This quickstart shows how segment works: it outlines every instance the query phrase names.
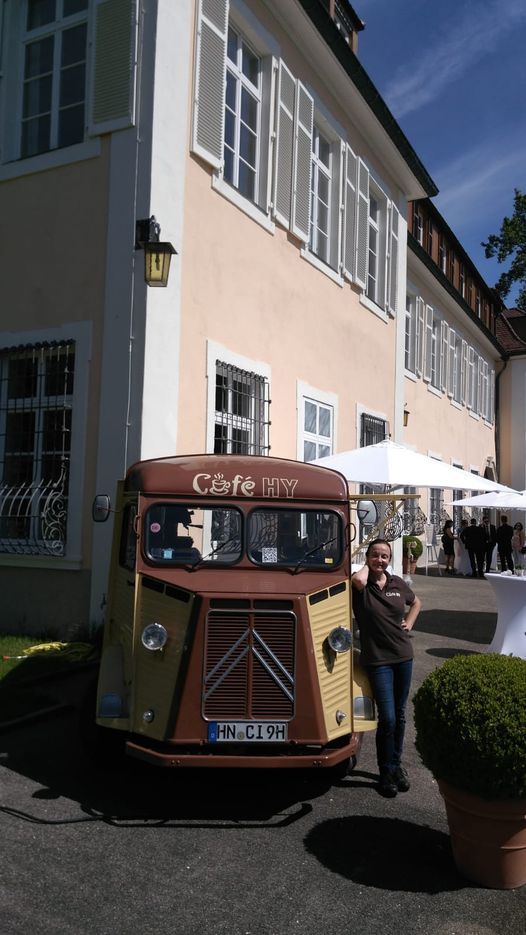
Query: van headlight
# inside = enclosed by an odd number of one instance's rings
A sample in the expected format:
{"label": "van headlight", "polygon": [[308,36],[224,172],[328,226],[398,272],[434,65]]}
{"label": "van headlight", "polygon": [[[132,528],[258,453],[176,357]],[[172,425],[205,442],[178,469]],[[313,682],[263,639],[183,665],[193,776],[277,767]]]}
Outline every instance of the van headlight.
{"label": "van headlight", "polygon": [[327,637],[330,648],[337,653],[342,653],[347,652],[351,649],[352,643],[352,634],[350,630],[340,625],[332,630]]}
{"label": "van headlight", "polygon": [[146,626],[142,633],[141,640],[143,646],[150,651],[154,651],[161,650],[166,644],[168,637],[165,627],[160,624],[155,622]]}

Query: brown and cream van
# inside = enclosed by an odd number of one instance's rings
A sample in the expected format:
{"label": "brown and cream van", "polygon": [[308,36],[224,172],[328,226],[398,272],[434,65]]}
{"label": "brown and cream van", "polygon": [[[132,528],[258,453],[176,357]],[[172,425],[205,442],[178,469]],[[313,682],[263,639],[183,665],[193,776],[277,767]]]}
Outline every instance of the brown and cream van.
{"label": "brown and cream van", "polygon": [[[342,772],[355,761],[363,731],[376,728],[372,694],[366,675],[357,664],[352,644],[350,577],[351,509],[346,479],[337,472],[306,463],[267,457],[227,455],[199,455],[163,458],[135,463],[118,487],[107,611],[94,716],[99,736],[119,736],[129,755],[166,767],[333,767]],[[112,510],[108,496],[96,497],[93,518],[103,522]]]}

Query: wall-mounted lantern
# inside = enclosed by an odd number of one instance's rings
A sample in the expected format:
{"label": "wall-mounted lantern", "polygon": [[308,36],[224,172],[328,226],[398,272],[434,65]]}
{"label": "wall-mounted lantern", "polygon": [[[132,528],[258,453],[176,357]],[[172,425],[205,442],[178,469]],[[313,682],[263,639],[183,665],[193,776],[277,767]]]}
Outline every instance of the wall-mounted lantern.
{"label": "wall-mounted lantern", "polygon": [[153,214],[150,218],[136,221],[136,238],[135,249],[144,249],[145,266],[144,270],[145,282],[150,286],[167,287],[171,258],[172,254],[178,254],[170,242],[161,242],[159,238],[161,228]]}
{"label": "wall-mounted lantern", "polygon": [[403,425],[405,429],[408,425],[409,418],[410,412],[407,408],[407,404],[404,408],[403,413]]}

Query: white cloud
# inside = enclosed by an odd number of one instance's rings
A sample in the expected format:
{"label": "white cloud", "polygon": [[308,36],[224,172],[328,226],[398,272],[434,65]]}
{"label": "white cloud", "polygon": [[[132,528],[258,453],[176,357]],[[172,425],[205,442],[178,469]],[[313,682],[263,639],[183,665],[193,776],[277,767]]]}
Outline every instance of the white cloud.
{"label": "white cloud", "polygon": [[504,36],[526,18],[526,3],[522,0],[492,0],[484,5],[478,0],[475,4],[470,4],[453,24],[447,23],[448,32],[440,35],[435,43],[423,48],[419,56],[410,60],[407,65],[400,69],[385,92],[385,98],[391,110],[398,119],[436,99],[444,87],[456,80],[485,55],[495,50]]}
{"label": "white cloud", "polygon": [[519,132],[515,135],[506,139],[499,137],[464,153],[442,167],[438,167],[433,173],[441,192],[435,200],[438,208],[453,229],[464,224],[468,216],[473,224],[479,219],[485,219],[491,211],[491,206],[499,212],[499,205],[508,205],[508,210],[512,210],[514,187],[526,189],[526,176],[524,158],[526,147],[526,132]]}

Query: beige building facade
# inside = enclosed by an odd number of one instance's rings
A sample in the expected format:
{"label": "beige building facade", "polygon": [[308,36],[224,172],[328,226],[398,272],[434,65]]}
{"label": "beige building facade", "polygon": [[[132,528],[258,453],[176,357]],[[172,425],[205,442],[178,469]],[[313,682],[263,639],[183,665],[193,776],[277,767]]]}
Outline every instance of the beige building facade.
{"label": "beige building facade", "polygon": [[[356,42],[331,15],[332,5],[304,0],[158,0],[60,0],[54,12],[37,3],[6,0],[0,27],[4,70],[0,86],[0,208],[9,225],[0,260],[1,349],[0,444],[1,451],[0,566],[6,628],[19,631],[72,633],[103,620],[112,523],[93,527],[90,506],[95,493],[114,494],[116,482],[136,459],[200,452],[268,454],[305,461],[388,437],[481,473],[494,458],[491,382],[496,349],[407,248],[408,203],[436,195],[436,186],[378,95],[355,54]],[[428,370],[425,332],[416,332],[414,372],[405,297],[424,307],[440,308],[442,319],[487,365],[483,412],[456,400],[444,369],[438,387]],[[167,288],[154,290],[143,282],[143,253],[136,241],[136,223],[154,215],[175,251]]]}

